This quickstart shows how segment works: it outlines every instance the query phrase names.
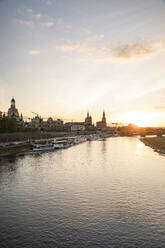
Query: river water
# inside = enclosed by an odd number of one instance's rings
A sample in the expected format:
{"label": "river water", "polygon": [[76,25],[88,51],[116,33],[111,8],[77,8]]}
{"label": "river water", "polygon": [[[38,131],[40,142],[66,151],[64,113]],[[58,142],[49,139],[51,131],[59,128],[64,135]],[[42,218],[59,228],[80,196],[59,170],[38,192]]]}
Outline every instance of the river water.
{"label": "river water", "polygon": [[0,167],[0,248],[25,248],[74,247],[78,248],[85,247],[96,247],[100,248],[105,247],[127,247],[145,247],[152,248],[165,247],[165,157],[161,156],[135,138],[117,137],[119,138],[110,138],[105,141],[98,141],[86,142],[68,149],[52,153],[46,153],[39,156],[28,155],[13,162],[1,162]]}

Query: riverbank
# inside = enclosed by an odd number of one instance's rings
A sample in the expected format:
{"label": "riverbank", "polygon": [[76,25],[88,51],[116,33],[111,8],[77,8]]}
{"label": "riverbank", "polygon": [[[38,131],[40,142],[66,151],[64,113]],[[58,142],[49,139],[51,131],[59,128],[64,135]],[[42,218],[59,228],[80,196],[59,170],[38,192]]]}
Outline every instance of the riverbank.
{"label": "riverbank", "polygon": [[68,133],[64,132],[16,132],[14,133],[0,133],[0,160],[8,158],[13,158],[17,156],[21,156],[32,151],[32,147],[31,142],[33,142],[37,141],[42,142],[42,140],[46,140],[48,139],[62,137],[66,137]]}
{"label": "riverbank", "polygon": [[[31,144],[46,144],[53,141],[51,140],[54,139],[58,140],[58,141],[67,139],[69,137],[78,137],[80,138],[76,139],[74,144],[78,144],[87,140],[103,139],[113,136],[108,134],[103,133],[97,134],[86,134],[78,135],[78,136],[74,133],[63,133],[65,132],[57,133],[53,132],[47,133],[43,133],[39,132],[41,133],[21,133],[17,134],[19,135],[18,137],[16,133],[11,134],[7,134],[10,139],[7,139],[7,142],[0,142],[0,160],[4,159],[8,159],[20,156],[22,156],[33,151],[33,145]],[[2,134],[5,135],[6,137],[6,134]],[[1,139],[1,134],[0,137]]]}
{"label": "riverbank", "polygon": [[146,145],[150,147],[155,151],[162,154],[165,154],[165,137],[163,136],[159,137],[149,137],[141,138],[140,140]]}
{"label": "riverbank", "polygon": [[22,132],[6,133],[0,133],[0,143],[3,143],[17,141],[36,140],[37,139],[45,139],[57,137],[63,137],[69,134],[66,133],[68,132],[41,132],[37,131],[35,132]]}
{"label": "riverbank", "polygon": [[[32,152],[33,150],[33,145],[36,144],[40,144],[45,145],[52,142],[52,140],[56,139],[57,142],[59,142],[63,140],[67,140],[68,138],[68,136],[58,136],[52,138],[30,140],[22,141],[16,141],[12,142],[0,143],[0,160],[7,159],[11,159],[15,158],[19,156],[24,156],[24,155]],[[81,135],[79,136],[75,136],[75,140],[74,144],[79,144],[87,140],[85,135]],[[74,136],[69,136],[72,137]]]}
{"label": "riverbank", "polygon": [[13,158],[17,156],[22,156],[31,151],[32,149],[32,145],[29,143],[25,144],[21,144],[6,146],[3,147],[2,145],[0,148],[0,160],[3,159]]}

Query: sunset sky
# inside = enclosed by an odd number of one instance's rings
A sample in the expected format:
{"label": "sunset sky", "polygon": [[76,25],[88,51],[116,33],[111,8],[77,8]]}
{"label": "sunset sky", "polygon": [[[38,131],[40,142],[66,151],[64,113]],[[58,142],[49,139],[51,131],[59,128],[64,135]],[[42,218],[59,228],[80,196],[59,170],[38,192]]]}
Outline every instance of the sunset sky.
{"label": "sunset sky", "polygon": [[7,111],[11,98],[15,97],[18,110],[26,116],[32,116],[32,111],[45,116],[50,115],[68,120],[83,120],[87,110],[92,114],[94,121],[101,118],[103,108],[106,113],[108,121],[126,121],[141,125],[165,125],[165,0],[37,0],[0,0],[0,111]]}

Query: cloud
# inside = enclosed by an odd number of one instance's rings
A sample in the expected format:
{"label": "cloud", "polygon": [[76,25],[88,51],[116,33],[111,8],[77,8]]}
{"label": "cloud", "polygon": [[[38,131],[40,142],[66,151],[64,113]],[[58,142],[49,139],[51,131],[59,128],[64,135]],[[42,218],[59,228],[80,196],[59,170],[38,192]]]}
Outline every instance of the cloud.
{"label": "cloud", "polygon": [[91,36],[90,36],[86,39],[89,41],[100,41],[104,39],[104,35],[100,34],[102,35],[96,35],[98,34]]}
{"label": "cloud", "polygon": [[115,57],[121,59],[141,58],[157,53],[158,51],[164,47],[165,47],[165,38],[164,40],[162,39],[163,40],[149,41],[143,41],[127,44],[126,44],[116,47],[115,52]]}
{"label": "cloud", "polygon": [[[131,43],[115,46],[110,45],[108,46],[93,46],[88,44],[87,40],[84,42],[73,44],[69,43],[56,46],[56,49],[61,51],[62,52],[71,52],[86,53],[94,55],[99,59],[104,60],[110,59],[127,60],[131,59],[144,58],[152,55],[156,53],[165,48],[165,39],[161,39],[163,40],[147,41],[142,41]],[[104,39],[104,36],[100,36],[100,39]],[[99,37],[95,36],[93,37],[95,38],[99,38]]]}
{"label": "cloud", "polygon": [[57,24],[60,25],[63,23],[63,19],[60,17],[59,19],[58,17]]}
{"label": "cloud", "polygon": [[29,13],[32,13],[33,11],[33,9],[29,8],[28,8],[25,10]]}
{"label": "cloud", "polygon": [[31,8],[26,8],[26,12],[29,13],[30,16],[34,18],[39,19],[43,16],[42,15],[41,13],[37,13]]}
{"label": "cloud", "polygon": [[115,57],[121,59],[130,59],[134,57],[142,57],[153,54],[154,53],[155,53],[154,49],[151,48],[147,46],[144,45],[146,44],[141,44],[136,43],[132,44],[128,44],[117,47],[115,53]]}
{"label": "cloud", "polygon": [[41,54],[41,51],[39,50],[30,50],[28,53],[31,55],[37,55]]}
{"label": "cloud", "polygon": [[40,14],[42,13],[36,13],[31,16],[35,17],[33,18],[40,19],[42,15]]}
{"label": "cloud", "polygon": [[38,26],[47,27],[49,28],[55,25],[55,23],[51,17],[45,14],[39,13],[34,11],[36,10],[29,8],[23,7],[25,8],[18,8],[17,11],[18,15],[19,13],[20,18],[14,20],[16,23],[24,25],[33,26]]}
{"label": "cloud", "polygon": [[55,22],[51,22],[53,21],[50,22],[46,22],[39,24],[43,27],[49,27],[47,28],[54,26],[55,24]]}
{"label": "cloud", "polygon": [[95,52],[99,50],[97,47],[86,45],[88,44],[82,43],[77,43],[75,44],[68,44],[60,45],[56,46],[56,49],[61,51],[64,52],[71,52],[73,51],[81,53],[87,52],[91,52],[95,51]]}
{"label": "cloud", "polygon": [[42,2],[48,5],[52,5],[56,4],[56,0],[42,0]]}
{"label": "cloud", "polygon": [[80,29],[82,30],[81,31],[87,34],[91,34],[91,30],[87,29],[89,28],[84,27]]}
{"label": "cloud", "polygon": [[29,21],[20,19],[14,19],[15,22],[21,25],[31,26],[31,28],[34,24],[34,22],[30,20]]}
{"label": "cloud", "polygon": [[24,7],[25,8],[19,8],[17,9],[17,13],[22,16],[27,16],[28,14],[28,17],[35,18],[35,19],[39,19],[43,16],[41,15],[43,14],[35,12],[32,8],[28,8]]}

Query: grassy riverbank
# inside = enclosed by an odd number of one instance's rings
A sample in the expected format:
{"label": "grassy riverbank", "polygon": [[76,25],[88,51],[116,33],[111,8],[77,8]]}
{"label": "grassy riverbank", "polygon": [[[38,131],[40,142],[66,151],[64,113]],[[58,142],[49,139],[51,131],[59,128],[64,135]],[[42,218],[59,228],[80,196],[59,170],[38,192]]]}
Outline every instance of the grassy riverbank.
{"label": "grassy riverbank", "polygon": [[161,137],[146,137],[141,139],[142,142],[151,147],[157,151],[160,152],[165,153],[165,137],[163,136]]}

